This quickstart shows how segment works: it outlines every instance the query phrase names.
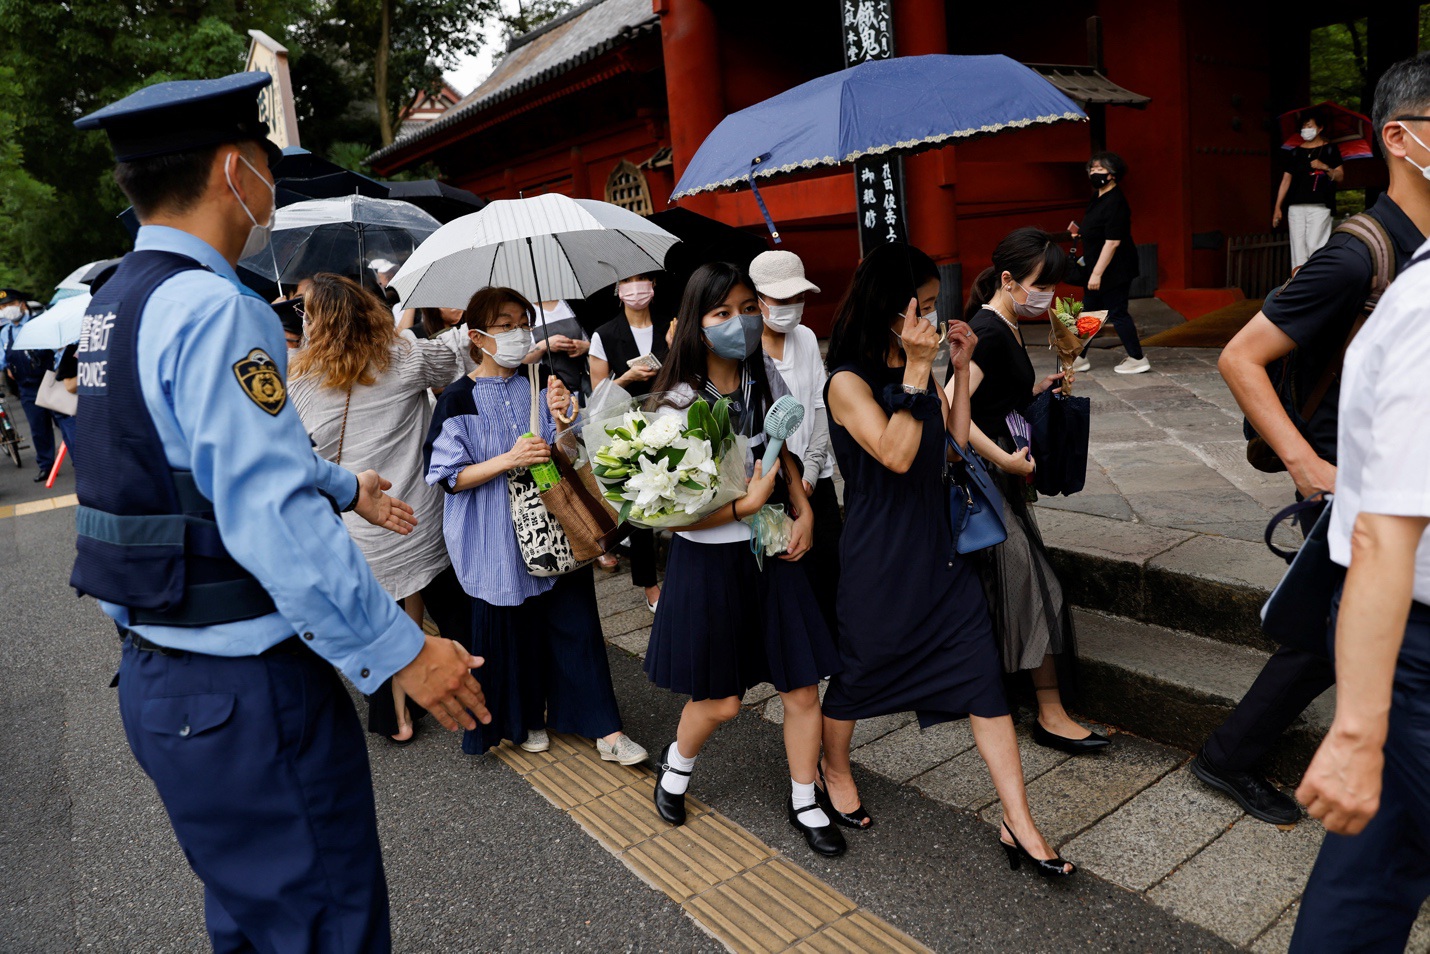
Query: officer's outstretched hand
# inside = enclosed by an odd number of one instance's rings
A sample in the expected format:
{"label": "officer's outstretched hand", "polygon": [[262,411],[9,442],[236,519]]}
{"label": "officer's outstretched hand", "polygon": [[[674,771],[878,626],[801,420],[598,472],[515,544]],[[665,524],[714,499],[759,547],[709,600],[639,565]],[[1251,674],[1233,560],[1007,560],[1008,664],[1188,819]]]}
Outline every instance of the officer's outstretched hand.
{"label": "officer's outstretched hand", "polygon": [[491,721],[480,685],[470,671],[483,665],[484,659],[471,655],[453,640],[427,635],[423,648],[411,663],[393,675],[393,680],[407,695],[434,715],[445,728],[455,731],[459,726],[474,731],[478,720],[485,724]]}
{"label": "officer's outstretched hand", "polygon": [[358,474],[358,499],[353,511],[370,523],[402,535],[408,535],[418,522],[413,509],[408,503],[384,493],[392,486],[391,482],[383,478],[375,470],[367,470]]}

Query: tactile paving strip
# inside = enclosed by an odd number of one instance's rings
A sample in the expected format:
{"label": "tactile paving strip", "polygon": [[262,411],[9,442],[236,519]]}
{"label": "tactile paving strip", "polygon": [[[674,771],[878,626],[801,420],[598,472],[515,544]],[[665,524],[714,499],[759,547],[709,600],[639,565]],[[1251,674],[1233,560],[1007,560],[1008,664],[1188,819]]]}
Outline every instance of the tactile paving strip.
{"label": "tactile paving strip", "polygon": [[62,509],[78,505],[77,495],[73,494],[63,495],[10,505],[0,506],[0,519],[23,516],[55,509]]}
{"label": "tactile paving strip", "polygon": [[687,823],[673,828],[659,819],[652,804],[654,774],[648,767],[628,768],[600,760],[590,741],[552,734],[550,750],[532,754],[506,743],[494,753],[653,887],[677,902],[703,929],[733,951],[752,954],[795,951],[811,954],[876,951],[925,952],[929,950],[777,853],[757,837],[692,797],[687,797]]}

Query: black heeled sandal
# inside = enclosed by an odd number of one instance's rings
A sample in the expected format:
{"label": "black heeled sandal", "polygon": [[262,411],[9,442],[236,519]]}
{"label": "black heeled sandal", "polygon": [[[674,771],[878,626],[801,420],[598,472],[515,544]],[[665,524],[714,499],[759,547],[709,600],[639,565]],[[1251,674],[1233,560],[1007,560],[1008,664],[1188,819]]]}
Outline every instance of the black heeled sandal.
{"label": "black heeled sandal", "polygon": [[861,805],[850,813],[845,813],[838,810],[833,806],[832,799],[828,792],[822,764],[818,765],[819,783],[815,786],[816,799],[819,804],[836,824],[856,830],[865,830],[872,826],[874,820]]}
{"label": "black heeled sandal", "polygon": [[663,775],[667,772],[689,777],[691,772],[676,769],[668,763],[669,751],[676,743],[672,742],[662,750],[660,763],[656,766],[656,782],[653,798],[656,809],[661,818],[673,826],[682,826],[687,820],[684,794],[676,795],[665,790],[660,784]]}
{"label": "black heeled sandal", "polygon": [[999,842],[1007,855],[1012,870],[1017,870],[1024,859],[1030,862],[1037,873],[1048,878],[1056,878],[1069,877],[1077,871],[1076,866],[1058,856],[1051,859],[1040,859],[1032,856],[1019,842],[1006,821],[1000,826],[1014,840],[1011,845],[1000,838]]}
{"label": "black heeled sandal", "polygon": [[821,826],[808,825],[799,818],[802,813],[814,810],[822,810],[822,806],[815,804],[796,809],[791,798],[787,803],[788,818],[791,825],[803,834],[810,848],[815,852],[826,857],[836,857],[841,855],[847,850],[847,844],[842,834],[832,822]]}

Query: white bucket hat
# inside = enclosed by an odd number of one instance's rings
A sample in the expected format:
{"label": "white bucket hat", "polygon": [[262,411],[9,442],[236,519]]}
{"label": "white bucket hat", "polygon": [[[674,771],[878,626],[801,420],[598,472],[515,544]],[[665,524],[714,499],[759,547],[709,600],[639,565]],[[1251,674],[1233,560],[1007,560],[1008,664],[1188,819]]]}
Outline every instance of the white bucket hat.
{"label": "white bucket hat", "polygon": [[749,267],[749,274],[758,292],[769,298],[779,300],[788,299],[807,292],[820,292],[819,288],[807,279],[802,261],[795,253],[782,250],[764,251],[754,258]]}

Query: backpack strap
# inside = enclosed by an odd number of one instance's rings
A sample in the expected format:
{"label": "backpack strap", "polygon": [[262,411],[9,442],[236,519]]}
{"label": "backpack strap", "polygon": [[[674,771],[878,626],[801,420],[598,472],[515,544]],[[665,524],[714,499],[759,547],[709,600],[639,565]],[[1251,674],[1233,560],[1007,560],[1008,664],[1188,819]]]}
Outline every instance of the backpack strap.
{"label": "backpack strap", "polygon": [[1350,235],[1365,245],[1371,257],[1373,269],[1370,290],[1361,310],[1336,358],[1328,364],[1301,408],[1300,416],[1302,421],[1308,421],[1320,406],[1342,369],[1347,350],[1378,304],[1382,294],[1395,278],[1396,270],[1395,246],[1383,224],[1367,211],[1352,216],[1334,230]]}

